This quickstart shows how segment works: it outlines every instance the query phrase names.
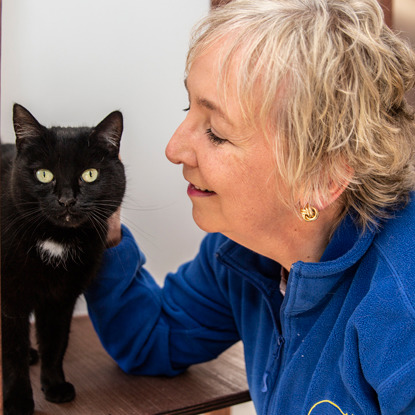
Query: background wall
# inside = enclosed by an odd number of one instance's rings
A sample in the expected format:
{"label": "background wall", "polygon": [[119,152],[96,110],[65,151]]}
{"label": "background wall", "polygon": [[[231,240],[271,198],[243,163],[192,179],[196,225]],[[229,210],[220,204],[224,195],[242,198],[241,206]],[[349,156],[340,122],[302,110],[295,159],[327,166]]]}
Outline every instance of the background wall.
{"label": "background wall", "polygon": [[[413,48],[415,48],[415,0],[393,0],[392,17],[393,15],[392,24],[394,29],[399,32],[402,37],[409,41]],[[415,109],[415,87],[407,95],[408,100]]]}
{"label": "background wall", "polygon": [[[191,27],[209,8],[210,0],[159,0],[155,1],[111,0],[3,0],[1,99],[1,135],[3,143],[15,141],[12,123],[12,106],[15,101],[26,107],[43,125],[94,125],[115,109],[123,111],[125,126],[121,148],[121,155],[127,170],[128,186],[122,215],[124,221],[134,233],[148,259],[148,268],[161,283],[166,273],[174,270],[184,261],[192,258],[197,251],[203,233],[195,225],[191,216],[191,204],[186,194],[187,183],[183,179],[180,167],[173,165],[165,158],[164,149],[169,139],[184,117],[183,109],[189,104],[183,84],[185,59]],[[85,312],[82,305],[78,310]]]}

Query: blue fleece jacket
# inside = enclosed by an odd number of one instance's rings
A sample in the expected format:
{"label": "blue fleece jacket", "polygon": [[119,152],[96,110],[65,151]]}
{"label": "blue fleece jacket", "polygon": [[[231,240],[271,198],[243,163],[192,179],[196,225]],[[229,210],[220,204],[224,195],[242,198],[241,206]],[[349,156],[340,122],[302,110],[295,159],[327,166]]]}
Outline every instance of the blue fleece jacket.
{"label": "blue fleece jacket", "polygon": [[106,350],[126,372],[137,374],[176,375],[192,364],[212,359],[238,340],[243,340],[249,388],[258,414],[287,415],[383,415],[415,414],[415,202],[386,222],[378,233],[367,232],[362,236],[349,216],[341,223],[319,263],[296,262],[291,268],[285,298],[280,292],[280,265],[241,246],[219,234],[206,235],[196,259],[180,267],[176,273],[167,275],[163,289],[159,287],[143,266],[145,259],[127,228],[123,227],[123,240],[117,247],[107,250],[99,276],[86,295],[91,319]]}

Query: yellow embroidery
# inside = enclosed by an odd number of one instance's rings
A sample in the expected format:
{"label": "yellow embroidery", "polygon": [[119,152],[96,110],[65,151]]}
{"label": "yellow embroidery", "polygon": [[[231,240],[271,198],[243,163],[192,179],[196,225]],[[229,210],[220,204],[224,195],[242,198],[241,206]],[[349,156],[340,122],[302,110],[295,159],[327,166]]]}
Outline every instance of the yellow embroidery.
{"label": "yellow embroidery", "polygon": [[[339,410],[342,415],[348,415],[348,414],[343,412],[340,408],[339,406],[332,402],[328,400],[323,400],[319,402],[318,402],[315,404],[313,406],[310,410],[307,415],[310,415],[315,408],[319,405],[325,403],[327,403],[333,406]],[[353,415],[352,413],[351,415]]]}

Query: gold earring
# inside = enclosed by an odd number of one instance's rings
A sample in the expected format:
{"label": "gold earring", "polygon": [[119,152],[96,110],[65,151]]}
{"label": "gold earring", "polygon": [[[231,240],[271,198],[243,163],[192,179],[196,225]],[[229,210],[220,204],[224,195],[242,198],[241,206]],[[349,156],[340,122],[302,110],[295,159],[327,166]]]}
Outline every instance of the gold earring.
{"label": "gold earring", "polygon": [[318,218],[319,214],[318,210],[314,207],[311,206],[307,203],[304,208],[301,208],[300,211],[301,214],[303,219],[307,222],[315,221]]}

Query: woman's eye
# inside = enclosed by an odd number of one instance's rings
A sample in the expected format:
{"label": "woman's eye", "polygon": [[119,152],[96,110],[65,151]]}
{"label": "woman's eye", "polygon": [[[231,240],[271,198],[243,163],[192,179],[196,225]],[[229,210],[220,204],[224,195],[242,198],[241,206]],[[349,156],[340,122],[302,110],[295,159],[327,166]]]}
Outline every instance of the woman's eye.
{"label": "woman's eye", "polygon": [[53,174],[50,170],[44,169],[40,169],[36,171],[36,177],[39,182],[44,183],[49,183],[54,179],[54,175]]}
{"label": "woman's eye", "polygon": [[207,129],[206,132],[211,142],[217,145],[222,144],[228,141],[229,140],[223,139],[217,136],[213,133],[211,129]]}
{"label": "woman's eye", "polygon": [[98,170],[97,170],[93,168],[92,169],[88,169],[83,172],[81,176],[81,177],[84,182],[91,183],[95,181],[97,179],[98,175]]}
{"label": "woman's eye", "polygon": [[190,109],[190,104],[188,107],[183,109],[184,112],[188,112]]}

